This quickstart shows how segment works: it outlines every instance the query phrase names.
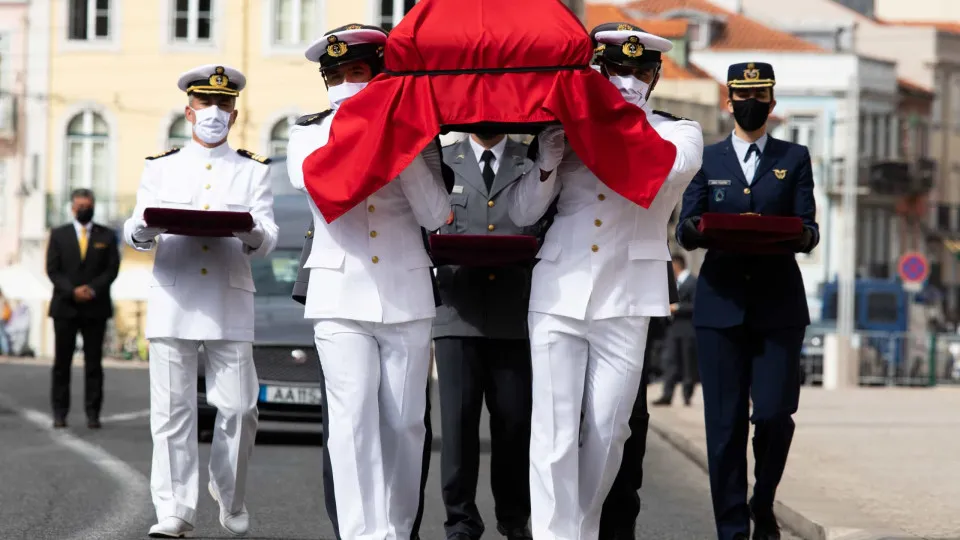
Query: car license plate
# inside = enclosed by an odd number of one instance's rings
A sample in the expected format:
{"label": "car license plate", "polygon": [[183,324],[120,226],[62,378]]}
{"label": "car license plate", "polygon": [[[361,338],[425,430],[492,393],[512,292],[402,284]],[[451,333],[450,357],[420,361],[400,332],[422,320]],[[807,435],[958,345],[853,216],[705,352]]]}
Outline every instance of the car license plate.
{"label": "car license plate", "polygon": [[319,388],[311,387],[285,386],[262,386],[260,390],[259,402],[307,405],[321,405],[321,392]]}

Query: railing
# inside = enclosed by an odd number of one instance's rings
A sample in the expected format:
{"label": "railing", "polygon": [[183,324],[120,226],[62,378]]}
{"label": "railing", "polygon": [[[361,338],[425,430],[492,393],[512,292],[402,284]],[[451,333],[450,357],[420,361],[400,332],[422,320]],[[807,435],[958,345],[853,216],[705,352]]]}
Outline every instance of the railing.
{"label": "railing", "polygon": [[[853,344],[859,351],[859,386],[931,386],[960,384],[960,335],[953,333],[915,333],[869,332],[860,331],[854,336]],[[805,385],[820,386],[823,380],[824,330],[811,328],[807,333],[801,358],[801,365]]]}
{"label": "railing", "polygon": [[[121,225],[124,220],[131,215],[136,203],[136,195],[117,195],[110,197],[97,196],[96,200],[94,221],[113,227]],[[47,228],[55,227],[71,221],[73,217],[71,206],[70,193],[48,193],[46,195],[46,224]]]}

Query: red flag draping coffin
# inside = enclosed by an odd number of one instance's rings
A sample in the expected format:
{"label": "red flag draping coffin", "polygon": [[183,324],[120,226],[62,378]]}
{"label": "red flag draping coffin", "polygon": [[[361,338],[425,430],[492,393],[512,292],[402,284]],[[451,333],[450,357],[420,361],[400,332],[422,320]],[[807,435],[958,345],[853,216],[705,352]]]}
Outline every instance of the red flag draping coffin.
{"label": "red flag draping coffin", "polygon": [[559,0],[525,0],[520,10],[515,0],[421,0],[391,33],[385,48],[386,72],[375,78],[365,89],[342,104],[332,122],[328,143],[307,157],[302,166],[307,190],[329,223],[393,180],[438,134],[442,126],[487,123],[562,123],[572,150],[601,181],[621,195],[648,208],[673,166],[677,149],[658,135],[639,108],[625,102],[616,89],[588,65],[592,54],[591,39],[577,18]]}

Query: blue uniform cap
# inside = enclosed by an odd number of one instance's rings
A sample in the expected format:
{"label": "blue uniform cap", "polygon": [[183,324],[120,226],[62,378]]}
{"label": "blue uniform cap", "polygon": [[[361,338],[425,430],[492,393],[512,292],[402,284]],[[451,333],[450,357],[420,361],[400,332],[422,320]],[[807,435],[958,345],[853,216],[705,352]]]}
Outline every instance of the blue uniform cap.
{"label": "blue uniform cap", "polygon": [[745,88],[763,88],[775,86],[775,77],[773,68],[769,63],[755,62],[744,62],[730,65],[728,69],[727,82],[727,86],[732,89]]}

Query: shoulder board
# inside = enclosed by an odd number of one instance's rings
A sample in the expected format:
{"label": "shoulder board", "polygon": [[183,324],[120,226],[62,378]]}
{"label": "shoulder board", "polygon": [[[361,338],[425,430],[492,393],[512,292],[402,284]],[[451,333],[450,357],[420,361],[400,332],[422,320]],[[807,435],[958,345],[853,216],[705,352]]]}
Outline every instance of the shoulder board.
{"label": "shoulder board", "polygon": [[272,162],[270,158],[242,149],[238,149],[237,152],[240,156],[250,159],[254,160],[263,164],[268,164]]}
{"label": "shoulder board", "polygon": [[178,152],[182,149],[178,147],[177,148],[173,148],[161,153],[151,156],[144,158],[147,160],[153,160],[171,155]]}
{"label": "shoulder board", "polygon": [[318,113],[310,114],[302,116],[296,120],[296,125],[303,126],[314,125],[319,123],[334,111],[331,109]]}
{"label": "shoulder board", "polygon": [[678,121],[682,120],[687,121],[691,120],[688,118],[677,116],[667,112],[658,110],[653,110],[652,112],[657,115],[662,116],[671,120]]}

